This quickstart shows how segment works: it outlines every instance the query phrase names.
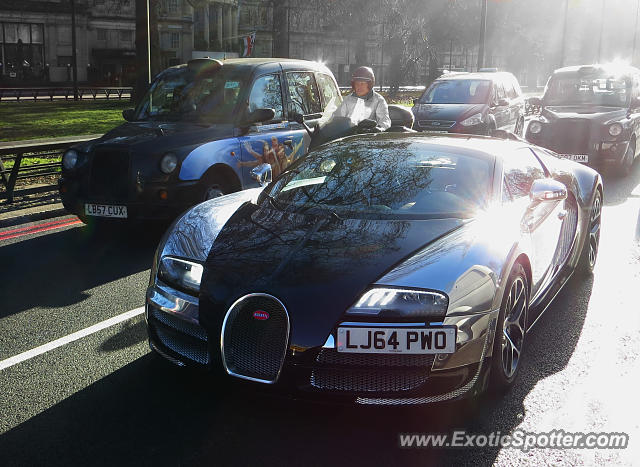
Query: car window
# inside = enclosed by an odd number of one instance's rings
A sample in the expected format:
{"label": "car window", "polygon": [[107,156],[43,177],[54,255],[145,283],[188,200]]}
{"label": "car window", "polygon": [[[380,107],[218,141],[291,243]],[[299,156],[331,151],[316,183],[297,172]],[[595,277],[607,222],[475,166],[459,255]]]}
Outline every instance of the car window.
{"label": "car window", "polygon": [[329,76],[322,73],[317,73],[316,78],[319,90],[322,97],[325,110],[332,108],[337,108],[341,102],[341,96],[337,88],[333,79]]}
{"label": "car window", "polygon": [[516,97],[518,97],[522,95],[522,91],[517,79],[516,80],[515,76],[512,76],[512,81],[514,89],[516,93]]}
{"label": "car window", "polygon": [[231,68],[221,70],[215,69],[205,70],[198,73],[185,67],[164,72],[156,79],[136,110],[138,120],[154,119],[159,120],[200,120],[213,123],[229,121],[237,102],[240,91],[246,86],[244,77],[239,70]]}
{"label": "car window", "polygon": [[489,159],[459,153],[454,149],[441,148],[435,149],[419,141],[407,139],[392,142],[384,141],[358,140],[339,145],[331,145],[315,152],[273,186],[271,193],[277,204],[286,209],[327,209],[340,215],[410,217],[439,216],[448,213],[459,213],[465,217],[486,206],[491,195],[493,169]]}
{"label": "car window", "polygon": [[296,112],[305,115],[320,113],[322,112],[322,107],[319,95],[312,72],[290,72],[286,74],[287,85],[289,90],[289,112]]}
{"label": "car window", "polygon": [[498,81],[497,80],[494,84],[494,88],[496,91],[496,97],[497,97],[496,101],[503,98],[506,98],[506,95],[502,82]]}
{"label": "car window", "polygon": [[629,105],[632,85],[630,78],[612,75],[603,71],[596,73],[577,76],[560,74],[550,79],[544,94],[545,105],[579,105],[583,104],[625,107]]}
{"label": "car window", "polygon": [[529,195],[532,184],[535,180],[545,178],[545,173],[541,164],[531,151],[527,148],[520,148],[507,155],[503,159],[503,170],[505,183],[509,192],[515,200]]}
{"label": "car window", "polygon": [[279,75],[274,74],[259,77],[254,83],[249,99],[249,111],[251,112],[261,108],[269,108],[273,109],[275,113],[274,120],[281,120],[283,117],[283,108],[281,88]]}
{"label": "car window", "polygon": [[507,77],[504,82],[505,86],[506,94],[509,99],[514,99],[518,97],[517,91],[516,90],[514,86],[514,81],[511,77]]}
{"label": "car window", "polygon": [[487,97],[490,87],[490,80],[479,80],[453,79],[449,80],[436,81],[428,88],[420,99],[418,103],[467,104],[472,104],[483,103],[487,101]]}

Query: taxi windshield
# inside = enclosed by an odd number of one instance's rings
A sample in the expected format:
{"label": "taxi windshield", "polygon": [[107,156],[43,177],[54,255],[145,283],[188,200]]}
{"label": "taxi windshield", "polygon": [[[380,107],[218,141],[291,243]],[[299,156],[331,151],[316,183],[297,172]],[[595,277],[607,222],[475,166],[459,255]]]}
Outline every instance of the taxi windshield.
{"label": "taxi windshield", "polygon": [[620,77],[614,77],[603,74],[598,75],[555,77],[550,80],[544,96],[545,105],[555,106],[562,105],[594,105],[620,107],[628,107],[630,98],[630,81]]}
{"label": "taxi windshield", "polygon": [[136,109],[136,120],[200,121],[207,123],[220,123],[233,121],[239,96],[245,85],[246,73],[242,74],[238,69],[224,68],[202,73],[184,67],[168,70],[160,75],[153,83],[149,91]]}

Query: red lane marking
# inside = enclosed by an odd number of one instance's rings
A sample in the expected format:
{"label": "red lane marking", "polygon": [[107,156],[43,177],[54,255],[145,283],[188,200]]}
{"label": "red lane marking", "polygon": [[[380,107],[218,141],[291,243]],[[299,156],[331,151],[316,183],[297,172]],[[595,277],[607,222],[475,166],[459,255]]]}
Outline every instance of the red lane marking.
{"label": "red lane marking", "polygon": [[64,223],[76,219],[72,217],[67,217],[67,218],[56,220],[58,221],[53,221],[45,223],[38,224],[26,227],[19,228],[11,230],[0,232],[0,236],[2,236],[18,232],[35,229],[52,225]]}
{"label": "red lane marking", "polygon": [[28,231],[6,236],[0,236],[0,241],[9,239],[28,235],[36,233],[42,232],[73,225],[78,224],[82,224],[81,220],[77,219],[63,224],[58,224],[34,230],[30,230]]}

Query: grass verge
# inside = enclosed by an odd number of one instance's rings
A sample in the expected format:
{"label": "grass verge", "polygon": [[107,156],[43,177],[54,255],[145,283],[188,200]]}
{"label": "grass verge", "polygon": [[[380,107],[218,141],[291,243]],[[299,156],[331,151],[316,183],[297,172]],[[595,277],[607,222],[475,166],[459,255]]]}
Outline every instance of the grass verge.
{"label": "grass verge", "polygon": [[34,102],[10,102],[0,103],[0,138],[2,142],[54,137],[77,136],[104,133],[125,121],[122,117],[122,110],[133,106],[129,100],[118,100],[106,101],[95,101]]}

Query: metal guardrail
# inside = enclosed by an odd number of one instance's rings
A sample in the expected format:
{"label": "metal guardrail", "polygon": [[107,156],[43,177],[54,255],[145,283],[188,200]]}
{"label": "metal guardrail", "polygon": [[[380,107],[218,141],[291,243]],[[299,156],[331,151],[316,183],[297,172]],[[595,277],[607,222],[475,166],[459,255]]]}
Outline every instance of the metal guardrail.
{"label": "metal guardrail", "polygon": [[[91,135],[86,137],[64,138],[41,140],[33,140],[20,142],[0,143],[0,182],[6,191],[0,193],[0,198],[5,198],[7,203],[12,203],[16,194],[21,195],[50,192],[58,189],[56,184],[38,186],[15,191],[16,181],[59,174],[61,167],[61,156],[66,149],[74,144],[96,138],[101,135]],[[49,162],[26,165],[22,162],[30,157],[47,158]],[[11,168],[7,169],[5,164],[9,161],[13,161]]]}
{"label": "metal guardrail", "polygon": [[[46,100],[63,99],[67,100],[74,98],[74,91],[73,87],[42,87],[4,88],[0,87],[0,101],[20,101],[21,99]],[[79,99],[84,100],[90,98],[94,100],[115,98],[119,99],[132,97],[133,87],[90,87],[84,86],[78,88],[78,93]]]}

